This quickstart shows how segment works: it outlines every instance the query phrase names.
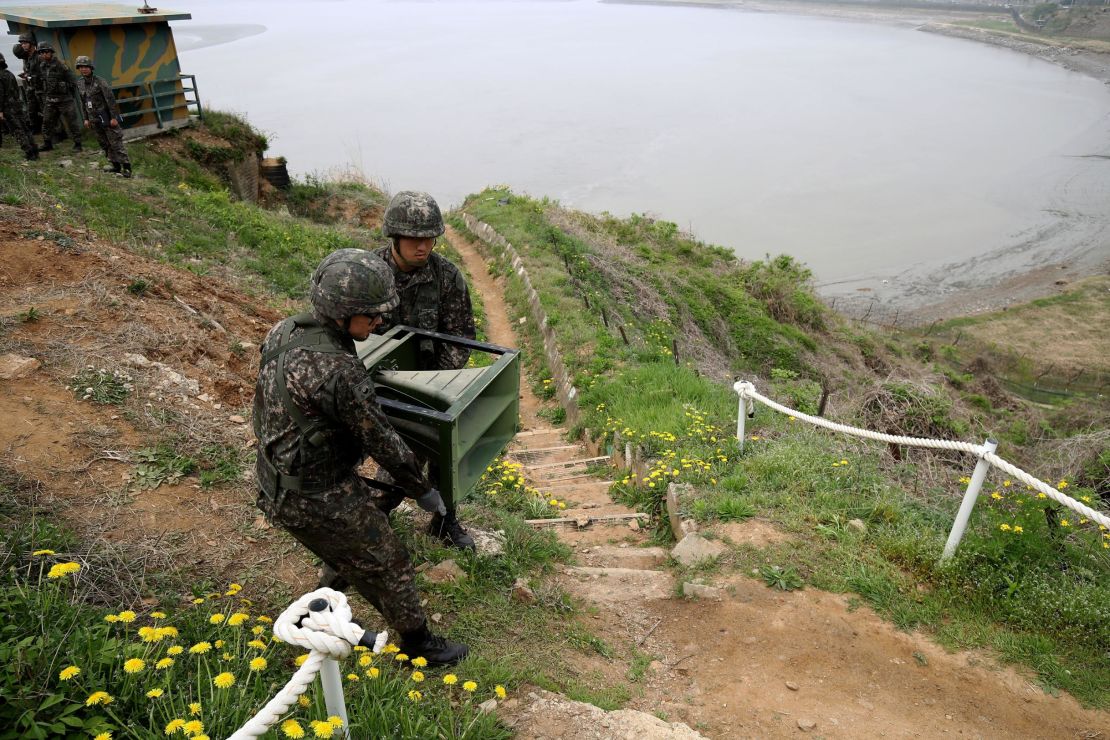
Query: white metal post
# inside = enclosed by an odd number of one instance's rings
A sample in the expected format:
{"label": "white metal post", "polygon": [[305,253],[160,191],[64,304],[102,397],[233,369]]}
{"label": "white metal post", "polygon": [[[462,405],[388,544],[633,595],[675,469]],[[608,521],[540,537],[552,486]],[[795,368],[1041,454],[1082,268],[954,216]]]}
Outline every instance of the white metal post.
{"label": "white metal post", "polygon": [[338,662],[334,659],[328,658],[323,661],[320,674],[325,700],[326,709],[328,716],[337,716],[343,721],[343,736],[349,740],[350,734]]}
{"label": "white metal post", "polygon": [[988,453],[994,453],[997,448],[997,441],[993,439],[986,439],[980,457],[964,495],[963,499],[941,557],[941,562],[947,561],[955,552],[963,537],[970,516],[987,473],[991,464],[982,456]]}

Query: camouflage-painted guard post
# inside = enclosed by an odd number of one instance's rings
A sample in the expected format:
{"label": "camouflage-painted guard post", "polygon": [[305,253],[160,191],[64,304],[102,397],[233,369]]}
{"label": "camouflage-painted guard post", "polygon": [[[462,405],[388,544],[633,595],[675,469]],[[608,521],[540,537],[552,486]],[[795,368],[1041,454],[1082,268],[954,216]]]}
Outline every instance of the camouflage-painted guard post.
{"label": "camouflage-painted guard post", "polygon": [[352,586],[383,615],[390,627],[401,635],[403,651],[411,656],[423,656],[432,665],[452,665],[467,654],[467,647],[430,633],[415,585],[415,573],[405,548],[391,528],[388,515],[368,482],[356,473],[365,456],[372,457],[422,509],[442,515],[446,510],[439,492],[432,487],[413,454],[387,420],[377,403],[374,382],[356,356],[354,341],[365,340],[381,321],[381,314],[396,307],[398,300],[390,269],[368,250],[342,249],[325,258],[312,276],[311,296],[312,312],[287,318],[272,329],[263,344],[253,415],[257,447],[258,505],[269,520],[282,527],[323,561],[326,567]]}
{"label": "camouflage-painted guard post", "polygon": [[[384,214],[383,233],[393,244],[377,250],[376,254],[390,267],[399,293],[399,305],[383,314],[379,334],[399,324],[473,340],[477,334],[468,286],[460,270],[451,262],[433,251],[438,239],[445,233],[445,226],[439,206],[432,196],[424,192],[402,191],[392,198]],[[466,366],[471,352],[468,348],[425,339],[420,342],[419,370],[461,369]],[[458,520],[454,501],[448,499],[446,516],[433,516],[429,529],[432,535],[456,547],[470,549],[475,547],[474,541]],[[401,501],[395,497],[391,509]]]}
{"label": "camouflage-painted guard post", "polygon": [[82,152],[81,136],[82,130],[78,123],[73,97],[77,82],[75,75],[63,62],[55,57],[53,46],[45,42],[38,45],[40,85],[44,101],[43,116],[43,130],[44,144],[41,151],[51,151],[60,126],[64,127],[68,136],[73,140],[73,152]]}
{"label": "camouflage-painted guard post", "polygon": [[7,64],[4,56],[0,53],[0,123],[6,124],[18,141],[27,160],[38,159],[38,150],[23,112],[22,102],[19,92],[18,83],[14,74],[7,69]]}
{"label": "camouflage-painted guard post", "polygon": [[94,74],[94,66],[89,56],[78,56],[75,65],[81,77],[77,81],[77,89],[82,101],[82,112],[85,128],[92,128],[96,135],[100,146],[110,163],[103,171],[119,174],[128,179],[132,176],[131,164],[123,140],[120,110],[110,87],[104,79]]}

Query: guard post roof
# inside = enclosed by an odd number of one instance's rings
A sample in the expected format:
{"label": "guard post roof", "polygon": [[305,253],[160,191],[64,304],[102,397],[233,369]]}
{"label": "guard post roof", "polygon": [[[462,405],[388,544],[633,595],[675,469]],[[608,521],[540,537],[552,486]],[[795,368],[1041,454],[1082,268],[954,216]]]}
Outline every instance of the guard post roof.
{"label": "guard post roof", "polygon": [[152,13],[138,13],[136,2],[128,5],[109,3],[73,3],[71,4],[11,6],[0,6],[0,19],[16,25],[44,28],[67,28],[87,26],[101,26],[191,19],[191,13],[169,10],[158,10]]}

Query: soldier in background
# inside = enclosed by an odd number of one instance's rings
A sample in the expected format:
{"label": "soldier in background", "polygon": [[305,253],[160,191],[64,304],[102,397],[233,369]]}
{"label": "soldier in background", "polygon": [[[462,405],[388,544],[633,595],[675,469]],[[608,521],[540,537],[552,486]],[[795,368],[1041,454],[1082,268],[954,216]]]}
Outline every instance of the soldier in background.
{"label": "soldier in background", "polygon": [[22,81],[25,102],[27,110],[27,119],[30,126],[32,135],[42,133],[42,101],[39,68],[41,61],[37,54],[38,46],[33,34],[26,32],[19,36],[19,45],[22,51],[20,57],[23,61],[23,71],[19,76]]}
{"label": "soldier in background", "polygon": [[94,74],[94,66],[89,56],[78,56],[75,65],[80,76],[77,82],[77,89],[82,101],[82,112],[85,127],[93,129],[100,145],[110,163],[104,171],[119,174],[128,179],[132,176],[131,164],[123,140],[120,111],[111,89],[104,79]]}
{"label": "soldier in background", "polygon": [[[393,197],[384,214],[383,233],[393,244],[377,250],[376,254],[391,268],[400,298],[397,308],[383,314],[379,334],[397,325],[402,325],[472,339],[477,335],[468,286],[460,271],[452,262],[433,252],[437,240],[446,230],[439,206],[432,196],[424,192],[403,191]],[[471,352],[468,348],[427,340],[420,341],[418,370],[460,369],[466,366]],[[474,541],[458,520],[454,502],[447,501],[447,513],[443,516],[434,516],[429,528],[432,535],[456,547],[474,549]]]}
{"label": "soldier in background", "polygon": [[371,486],[356,470],[369,455],[426,511],[445,512],[441,495],[429,482],[412,453],[387,420],[376,401],[373,380],[356,356],[354,341],[366,339],[381,320],[381,314],[397,306],[397,295],[389,269],[372,252],[345,248],[326,257],[312,276],[311,312],[286,319],[272,329],[263,344],[253,412],[257,451],[258,505],[269,520],[282,527],[323,561],[335,575],[354,586],[401,636],[401,650],[412,657],[422,656],[432,665],[450,665],[465,657],[467,646],[449,641],[430,633],[415,585],[415,574],[405,548],[391,528],[388,514],[371,494]]}
{"label": "soldier in background", "polygon": [[4,56],[0,53],[0,122],[6,125],[16,138],[24,152],[24,156],[28,160],[38,159],[38,150],[25,119],[17,82],[14,74],[7,69],[7,64]]}
{"label": "soldier in background", "polygon": [[41,151],[51,151],[60,123],[74,142],[73,149],[74,153],[82,151],[81,137],[82,131],[77,118],[73,95],[76,89],[77,80],[73,72],[63,62],[56,58],[51,44],[45,42],[38,45],[38,54],[40,59],[39,72],[44,103],[43,114],[43,130],[44,144]]}

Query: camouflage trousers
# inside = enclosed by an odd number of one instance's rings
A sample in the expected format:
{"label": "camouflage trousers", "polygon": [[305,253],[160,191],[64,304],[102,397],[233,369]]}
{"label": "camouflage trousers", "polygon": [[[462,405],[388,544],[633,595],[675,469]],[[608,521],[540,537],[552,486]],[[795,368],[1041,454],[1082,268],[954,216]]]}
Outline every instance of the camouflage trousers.
{"label": "camouflage trousers", "polygon": [[64,127],[76,147],[81,142],[82,128],[76,112],[76,107],[72,99],[68,98],[59,99],[47,97],[45,101],[43,112],[43,132],[44,140],[48,142],[59,140],[59,125]]}
{"label": "camouflage trousers", "polygon": [[123,139],[122,128],[102,125],[94,120],[90,125],[96,135],[99,145],[110,162],[115,164],[130,165],[130,160],[127,154]]}
{"label": "camouflage trousers", "polygon": [[25,154],[29,154],[37,149],[28,123],[22,113],[22,111],[15,110],[10,112],[5,112],[5,122],[8,128],[16,139]]}
{"label": "camouflage trousers", "polygon": [[27,119],[29,130],[32,135],[38,134],[42,132],[42,112],[43,104],[41,94],[29,91],[26,87],[24,89],[26,102],[27,114]]}
{"label": "camouflage trousers", "polygon": [[259,506],[272,522],[282,527],[345,580],[382,614],[391,629],[399,633],[411,632],[425,626],[425,616],[415,584],[415,574],[406,549],[391,528],[387,512],[380,509],[370,485],[353,473],[337,486],[316,494],[287,493],[279,509],[274,511],[264,496],[259,498]]}

